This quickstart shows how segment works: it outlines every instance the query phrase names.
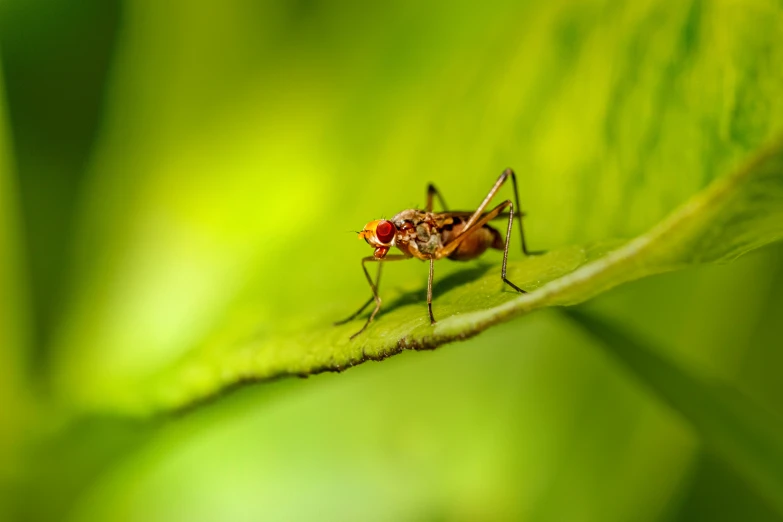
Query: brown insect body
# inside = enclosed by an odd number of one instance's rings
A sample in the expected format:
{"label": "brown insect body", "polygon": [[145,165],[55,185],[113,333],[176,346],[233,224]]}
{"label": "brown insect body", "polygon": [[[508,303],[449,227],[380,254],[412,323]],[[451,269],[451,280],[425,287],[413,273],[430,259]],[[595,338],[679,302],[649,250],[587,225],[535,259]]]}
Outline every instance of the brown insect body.
{"label": "brown insect body", "polygon": [[[487,210],[490,201],[508,178],[512,178],[515,200],[518,206],[518,194],[515,173],[506,168],[475,212],[433,212],[433,198],[437,196],[442,207],[446,207],[442,197],[433,185],[428,185],[426,210],[410,209],[402,211],[389,220],[371,220],[358,235],[374,248],[373,255],[362,259],[362,267],[373,295],[357,312],[338,324],[342,324],[355,318],[375,300],[376,306],[364,326],[352,338],[364,331],[373,320],[381,307],[381,299],[378,293],[381,271],[384,262],[415,258],[429,262],[429,274],[427,290],[427,300],[430,322],[436,324],[432,311],[433,261],[445,258],[460,261],[474,259],[490,248],[504,250],[501,277],[504,283],[520,293],[526,292],[506,278],[506,271],[509,243],[514,215],[514,206],[511,200],[504,201],[492,209]],[[508,214],[505,240],[498,231],[489,225],[490,221],[501,216],[504,211]],[[366,262],[379,262],[378,274],[374,282],[367,269]],[[529,254],[526,247],[520,211],[518,215],[522,250],[525,255]],[[387,255],[392,247],[398,248],[403,255]]]}
{"label": "brown insect body", "polygon": [[[444,258],[443,247],[464,231],[468,219],[461,214],[467,214],[450,212],[436,213],[413,209],[409,209],[399,213],[390,220],[395,226],[397,231],[394,244],[403,254],[423,260]],[[452,260],[465,261],[477,258],[490,248],[503,250],[504,245],[502,236],[497,230],[487,224],[473,232],[459,244],[458,248],[444,257]]]}

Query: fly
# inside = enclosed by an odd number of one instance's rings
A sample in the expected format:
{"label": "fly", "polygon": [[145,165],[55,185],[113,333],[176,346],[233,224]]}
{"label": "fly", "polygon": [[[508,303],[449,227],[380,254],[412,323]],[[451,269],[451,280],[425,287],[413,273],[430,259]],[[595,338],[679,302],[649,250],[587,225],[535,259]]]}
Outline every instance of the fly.
{"label": "fly", "polygon": [[[374,248],[374,255],[362,258],[362,268],[372,291],[372,296],[360,307],[358,311],[336,325],[347,323],[357,317],[374,301],[375,308],[361,329],[353,335],[351,340],[362,333],[374,319],[381,307],[381,300],[378,290],[383,263],[414,258],[429,262],[429,273],[427,289],[427,303],[431,325],[436,323],[432,309],[432,294],[434,261],[445,258],[461,261],[477,258],[488,249],[503,250],[501,279],[519,294],[527,292],[506,278],[506,270],[510,238],[514,215],[514,203],[519,207],[516,174],[510,169],[505,169],[475,212],[448,212],[441,193],[431,184],[427,187],[426,210],[410,209],[404,210],[388,220],[374,220],[366,224],[358,236]],[[490,210],[486,210],[491,201],[501,187],[510,177],[512,181],[515,201],[506,200]],[[488,223],[506,211],[508,215],[505,239]],[[524,214],[520,211],[518,215],[522,250],[525,255],[535,254],[527,250],[521,218]],[[371,277],[365,265],[370,262],[379,263],[375,282]],[[443,208],[443,212],[433,212],[433,205],[435,196]],[[394,246],[403,253],[389,255],[389,251]]]}

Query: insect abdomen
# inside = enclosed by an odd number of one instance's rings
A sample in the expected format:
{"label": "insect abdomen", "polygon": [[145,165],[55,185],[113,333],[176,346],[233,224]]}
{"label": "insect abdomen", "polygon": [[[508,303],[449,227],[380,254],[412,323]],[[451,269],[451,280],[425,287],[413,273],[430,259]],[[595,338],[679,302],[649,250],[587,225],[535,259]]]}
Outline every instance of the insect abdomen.
{"label": "insect abdomen", "polygon": [[[503,239],[499,232],[490,226],[486,225],[469,234],[447,258],[459,261],[475,259],[485,252],[488,248],[503,249]],[[447,244],[451,236],[458,233],[464,225],[461,223],[443,231],[443,241]]]}

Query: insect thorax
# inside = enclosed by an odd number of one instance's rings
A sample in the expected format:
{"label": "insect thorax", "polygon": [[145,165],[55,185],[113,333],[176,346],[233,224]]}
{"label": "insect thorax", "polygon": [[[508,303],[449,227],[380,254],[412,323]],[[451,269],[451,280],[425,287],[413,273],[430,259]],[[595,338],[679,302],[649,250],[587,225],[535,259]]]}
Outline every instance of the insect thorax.
{"label": "insect thorax", "polygon": [[391,218],[398,230],[398,247],[414,256],[424,258],[434,254],[442,247],[441,232],[439,225],[432,213],[414,209],[410,209],[401,212]]}

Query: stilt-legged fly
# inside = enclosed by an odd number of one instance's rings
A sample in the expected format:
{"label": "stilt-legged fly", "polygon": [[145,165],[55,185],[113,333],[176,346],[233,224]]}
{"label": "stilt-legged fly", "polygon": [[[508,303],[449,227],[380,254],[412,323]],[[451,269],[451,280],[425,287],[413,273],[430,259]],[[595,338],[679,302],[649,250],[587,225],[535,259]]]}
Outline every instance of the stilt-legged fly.
{"label": "stilt-legged fly", "polygon": [[[356,318],[374,301],[375,308],[361,329],[353,335],[351,339],[362,333],[373,320],[378,312],[382,302],[378,293],[381,271],[384,262],[416,258],[429,262],[429,274],[427,292],[427,300],[430,322],[435,324],[432,308],[432,290],[434,261],[444,258],[455,260],[468,260],[476,258],[490,248],[503,250],[501,279],[518,293],[526,292],[506,278],[506,270],[510,238],[514,215],[514,203],[510,200],[504,201],[488,212],[486,208],[501,186],[511,177],[513,186],[515,202],[519,209],[516,175],[511,169],[506,169],[500,176],[480,205],[474,212],[448,212],[441,193],[431,184],[427,188],[426,210],[409,209],[402,211],[389,220],[375,220],[366,224],[359,237],[375,248],[374,255],[362,258],[362,267],[372,292],[370,299],[355,313],[345,319],[334,324],[343,324]],[[507,209],[509,213],[505,240],[489,223]],[[522,251],[526,255],[533,254],[527,250],[521,218],[525,214],[518,212]],[[371,277],[365,265],[369,262],[379,263],[375,282]],[[440,205],[445,208],[443,212],[433,212],[433,198],[438,197]],[[387,255],[391,247],[397,247],[403,254]]]}

